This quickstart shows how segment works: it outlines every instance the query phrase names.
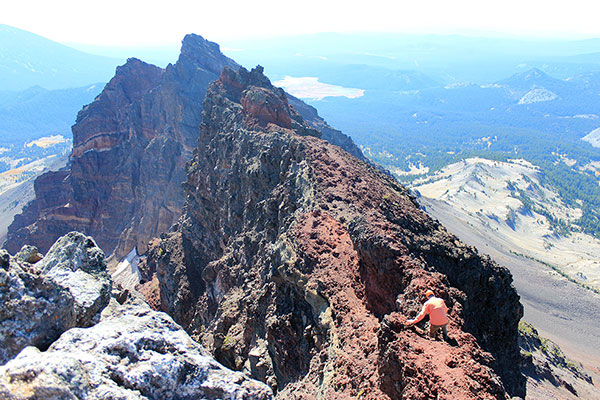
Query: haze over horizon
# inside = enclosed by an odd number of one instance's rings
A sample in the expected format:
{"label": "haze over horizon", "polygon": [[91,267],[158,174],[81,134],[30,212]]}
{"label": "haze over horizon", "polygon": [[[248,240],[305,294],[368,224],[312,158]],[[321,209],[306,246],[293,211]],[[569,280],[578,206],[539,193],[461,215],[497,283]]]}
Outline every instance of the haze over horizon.
{"label": "haze over horizon", "polygon": [[106,0],[100,7],[93,3],[83,3],[71,0],[60,0],[53,2],[32,0],[4,4],[1,23],[32,32],[62,43],[101,46],[153,46],[179,43],[186,33],[197,33],[210,40],[219,42],[247,38],[302,35],[328,32],[351,33],[377,32],[431,34],[460,34],[476,36],[542,37],[568,39],[600,38],[600,28],[596,20],[600,6],[587,0],[572,0],[567,8],[561,3],[551,3],[540,0],[523,1],[509,0],[497,5],[473,0],[441,1],[401,4],[380,0],[371,1],[367,4],[337,1],[323,2],[308,0],[302,3],[302,7],[284,6],[279,1],[263,0],[260,4],[240,1],[230,2],[225,10],[221,4],[203,2],[194,4],[181,0],[175,0],[167,7],[155,0],[121,2]]}

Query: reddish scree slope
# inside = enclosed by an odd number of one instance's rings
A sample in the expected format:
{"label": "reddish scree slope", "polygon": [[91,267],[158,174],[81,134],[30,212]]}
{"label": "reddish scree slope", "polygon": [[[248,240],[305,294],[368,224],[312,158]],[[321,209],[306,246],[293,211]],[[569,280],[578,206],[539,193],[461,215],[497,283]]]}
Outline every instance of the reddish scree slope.
{"label": "reddish scree slope", "polygon": [[[509,272],[458,241],[437,222],[425,215],[403,187],[381,172],[318,137],[287,102],[284,92],[271,86],[261,69],[234,71],[226,68],[218,81],[209,88],[205,101],[200,142],[187,168],[186,203],[177,227],[152,245],[147,261],[141,265],[147,294],[159,290],[154,304],[169,313],[228,367],[245,371],[271,385],[282,399],[505,399],[509,394],[524,396],[524,379],[520,373],[517,325],[523,311]],[[429,340],[416,329],[405,326],[405,316],[413,316],[420,310],[426,288],[431,288],[450,306],[450,333],[459,346]]]}

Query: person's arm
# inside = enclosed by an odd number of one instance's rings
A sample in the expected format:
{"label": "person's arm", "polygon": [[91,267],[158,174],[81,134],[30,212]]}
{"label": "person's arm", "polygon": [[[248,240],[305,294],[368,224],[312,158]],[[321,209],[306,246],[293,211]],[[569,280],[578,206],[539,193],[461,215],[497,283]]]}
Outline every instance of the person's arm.
{"label": "person's arm", "polygon": [[428,303],[424,304],[420,313],[413,319],[407,321],[408,324],[415,324],[421,321],[424,317],[427,312],[427,304]]}

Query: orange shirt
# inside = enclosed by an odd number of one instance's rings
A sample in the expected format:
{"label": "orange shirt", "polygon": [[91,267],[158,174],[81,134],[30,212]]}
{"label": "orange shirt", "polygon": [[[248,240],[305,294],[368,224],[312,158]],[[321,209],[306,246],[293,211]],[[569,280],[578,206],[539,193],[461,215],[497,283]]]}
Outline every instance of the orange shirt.
{"label": "orange shirt", "polygon": [[432,297],[424,304],[420,313],[415,317],[414,322],[415,323],[419,322],[424,318],[425,314],[429,314],[431,324],[439,326],[444,325],[448,323],[447,313],[448,309],[444,302],[441,298]]}

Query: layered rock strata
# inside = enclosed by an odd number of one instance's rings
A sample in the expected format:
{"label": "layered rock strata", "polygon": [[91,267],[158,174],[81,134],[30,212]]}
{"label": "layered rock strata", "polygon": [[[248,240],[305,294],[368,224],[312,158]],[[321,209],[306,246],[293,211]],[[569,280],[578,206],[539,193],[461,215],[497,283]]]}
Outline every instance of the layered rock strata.
{"label": "layered rock strata", "polygon": [[[268,386],[250,379],[242,373],[229,370],[220,365],[197,343],[165,313],[153,311],[140,297],[123,290],[110,290],[110,281],[103,254],[89,237],[73,232],[60,239],[45,257],[33,264],[4,252],[0,253],[0,299],[3,305],[0,315],[0,354],[3,366],[0,366],[0,398],[8,400],[117,399],[139,400],[148,399],[248,399],[266,400],[272,398],[272,391]],[[31,248],[24,248],[20,256],[38,254]],[[101,297],[103,301],[94,301],[94,291]],[[87,326],[83,330],[74,326]],[[81,319],[93,315],[90,319]]]}
{"label": "layered rock strata", "polygon": [[[463,244],[420,210],[406,189],[375,168],[320,138],[290,106],[284,92],[271,86],[261,69],[236,71],[226,68],[207,93],[198,148],[187,168],[186,203],[177,227],[152,245],[147,261],[141,265],[146,287],[156,307],[166,310],[226,366],[246,371],[276,389],[278,398],[465,399],[505,399],[507,394],[524,396],[525,382],[519,370],[518,322],[523,312],[509,272]],[[419,329],[408,329],[404,316],[414,316],[420,309],[426,288],[433,289],[450,306],[450,333],[457,346],[428,340]]]}
{"label": "layered rock strata", "polygon": [[81,231],[93,236],[102,249],[120,260],[135,247],[140,254],[144,252],[149,240],[168,228],[180,214],[184,199],[181,184],[185,179],[184,164],[190,159],[197,140],[201,119],[202,103],[208,84],[216,79],[224,66],[238,66],[235,62],[223,55],[216,44],[195,35],[187,35],[183,41],[179,61],[164,70],[136,59],[129,59],[125,65],[117,68],[116,74],[95,101],[80,111],[73,129],[73,149],[67,169],[45,174],[35,181],[36,197],[14,221],[9,230],[5,247],[13,253],[24,243],[34,244],[44,253],[59,236],[73,230]]}

